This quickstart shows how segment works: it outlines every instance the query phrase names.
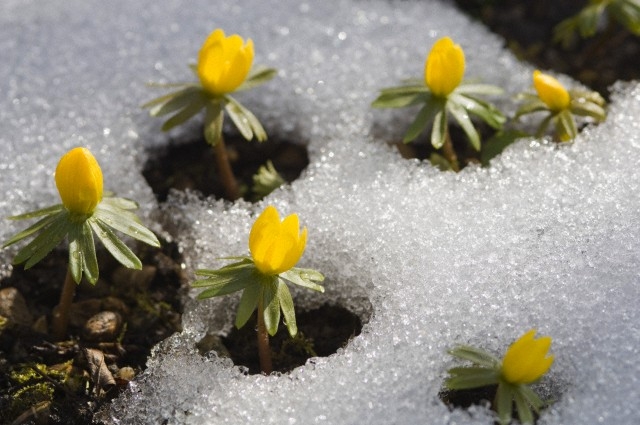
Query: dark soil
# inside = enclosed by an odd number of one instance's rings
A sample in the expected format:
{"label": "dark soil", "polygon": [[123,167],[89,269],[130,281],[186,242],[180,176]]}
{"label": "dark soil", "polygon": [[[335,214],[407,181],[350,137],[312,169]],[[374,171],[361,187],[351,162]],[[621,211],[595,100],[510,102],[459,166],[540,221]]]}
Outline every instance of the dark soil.
{"label": "dark soil", "polygon": [[[145,265],[142,271],[125,269],[104,252],[99,252],[100,278],[94,287],[85,281],[78,286],[72,309],[68,338],[64,341],[55,341],[48,332],[46,322],[50,322],[51,312],[58,302],[66,271],[67,255],[66,250],[56,250],[31,269],[25,271],[17,265],[10,276],[0,282],[0,289],[16,288],[25,299],[27,308],[33,317],[32,325],[14,324],[0,327],[0,423],[11,423],[22,415],[16,423],[77,424],[90,424],[95,410],[124,390],[131,379],[145,368],[146,361],[154,345],[181,329],[181,314],[180,293],[186,286],[176,246],[164,242],[162,250],[140,245],[136,251]],[[122,318],[114,333],[105,335],[84,330],[88,319],[101,312]]]}
{"label": "dark soil", "polygon": [[[165,202],[170,189],[182,190],[189,189],[198,191],[205,196],[213,195],[219,199],[225,198],[225,192],[217,174],[213,149],[203,138],[197,138],[190,142],[167,146],[150,154],[150,159],[143,169],[143,175],[153,190],[159,202]],[[234,174],[240,183],[244,200],[256,201],[256,195],[252,192],[253,178],[260,166],[264,165],[270,159],[278,173],[288,182],[294,181],[309,163],[306,147],[298,144],[270,139],[264,142],[248,141],[238,136],[234,137],[225,136],[225,141],[228,154]]]}
{"label": "dark soil", "polygon": [[448,406],[452,409],[458,407],[467,408],[472,405],[487,404],[492,404],[496,394],[497,389],[497,385],[488,386],[465,390],[444,390],[439,393],[440,399]]}
{"label": "dark soil", "polygon": [[[359,317],[341,306],[325,304],[319,308],[307,311],[296,312],[296,320],[298,327],[298,333],[294,339],[290,337],[285,326],[281,323],[277,332],[270,340],[274,372],[285,373],[305,364],[310,357],[325,357],[335,353],[338,349],[344,347],[354,337],[360,334],[363,326]],[[234,364],[247,367],[250,374],[259,374],[260,370],[258,355],[255,312],[253,316],[243,328],[239,329],[234,328],[232,332],[221,340],[228,356],[233,360]]]}
{"label": "dark soil", "polygon": [[[440,398],[451,410],[455,408],[467,408],[473,405],[483,405],[492,406],[497,392],[497,385],[491,385],[472,389],[460,390],[444,390],[439,393]],[[514,404],[511,414],[513,418],[517,418],[518,414]],[[540,416],[534,412],[534,419],[536,422]],[[499,425],[497,421],[494,424]]]}

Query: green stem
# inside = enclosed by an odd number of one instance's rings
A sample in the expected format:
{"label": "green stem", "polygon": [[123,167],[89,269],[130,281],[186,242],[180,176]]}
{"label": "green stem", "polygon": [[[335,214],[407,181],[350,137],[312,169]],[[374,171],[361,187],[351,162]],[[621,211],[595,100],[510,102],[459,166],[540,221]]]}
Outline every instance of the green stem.
{"label": "green stem", "polygon": [[260,367],[263,374],[268,375],[272,372],[272,363],[269,342],[269,335],[265,326],[263,304],[262,300],[259,300],[257,314],[258,318],[257,341],[259,357]]}
{"label": "green stem", "polygon": [[220,138],[214,146],[214,151],[216,159],[218,174],[224,188],[227,199],[233,201],[237,200],[240,196],[238,184],[231,168],[223,136],[220,136]]}
{"label": "green stem", "polygon": [[70,269],[68,267],[58,306],[54,309],[52,321],[52,330],[54,338],[59,341],[64,339],[66,337],[69,320],[69,315],[70,309],[75,293],[76,287],[77,285],[72,276]]}
{"label": "green stem", "polygon": [[448,129],[445,130],[445,140],[442,149],[443,155],[450,164],[453,171],[458,172],[460,171],[459,163],[458,160],[457,155],[454,149]]}

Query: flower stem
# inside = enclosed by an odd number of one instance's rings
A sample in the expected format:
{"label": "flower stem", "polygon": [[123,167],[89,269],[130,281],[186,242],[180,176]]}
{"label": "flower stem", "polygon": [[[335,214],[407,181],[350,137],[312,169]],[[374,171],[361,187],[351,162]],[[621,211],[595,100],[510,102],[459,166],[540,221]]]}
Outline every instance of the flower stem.
{"label": "flower stem", "polygon": [[69,311],[74,297],[77,284],[72,277],[70,269],[68,267],[58,306],[54,309],[52,321],[52,330],[54,338],[59,341],[64,339],[66,337],[69,320]]}
{"label": "flower stem", "polygon": [[460,169],[458,159],[451,140],[450,134],[448,128],[445,131],[445,139],[444,143],[442,147],[443,154],[445,158],[450,164],[452,170],[459,173]]}
{"label": "flower stem", "polygon": [[259,357],[260,367],[263,374],[268,375],[272,372],[272,363],[269,342],[269,335],[265,326],[263,306],[262,300],[260,300],[258,304],[257,314],[258,318],[257,341]]}
{"label": "flower stem", "polygon": [[218,174],[224,188],[226,196],[229,200],[234,201],[240,197],[239,188],[231,167],[225,145],[224,137],[220,136],[220,138],[214,146],[214,151],[216,159]]}

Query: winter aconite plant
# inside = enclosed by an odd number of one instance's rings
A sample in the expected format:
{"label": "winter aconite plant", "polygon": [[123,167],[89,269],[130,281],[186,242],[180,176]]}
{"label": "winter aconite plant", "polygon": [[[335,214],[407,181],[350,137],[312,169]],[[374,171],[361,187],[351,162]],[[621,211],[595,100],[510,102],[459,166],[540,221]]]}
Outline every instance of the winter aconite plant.
{"label": "winter aconite plant", "polygon": [[453,170],[459,171],[458,159],[452,144],[449,129],[449,116],[453,117],[463,130],[472,146],[478,152],[481,148],[481,139],[469,115],[476,116],[495,129],[501,128],[506,119],[502,113],[491,104],[478,97],[484,95],[495,95],[503,93],[501,89],[490,85],[463,83],[465,68],[465,57],[463,49],[447,36],[436,41],[426,59],[423,79],[408,80],[403,86],[382,89],[380,94],[371,105],[376,108],[398,108],[416,105],[422,105],[416,117],[405,134],[403,142],[407,143],[414,140],[431,124],[430,140],[433,148],[440,149]]}
{"label": "winter aconite plant", "polygon": [[36,237],[19,251],[14,259],[14,264],[24,264],[25,269],[29,269],[41,260],[67,237],[70,261],[59,304],[53,314],[52,326],[54,337],[61,340],[65,337],[69,318],[69,309],[75,293],[75,286],[81,282],[83,274],[89,283],[95,284],[98,278],[99,272],[93,236],[95,234],[109,252],[124,266],[135,269],[141,269],[142,265],[140,259],[119,239],[114,230],[158,248],[160,243],[154,234],[140,223],[140,219],[131,211],[137,208],[137,203],[127,199],[103,196],[103,176],[98,162],[88,149],[79,147],[69,150],[60,160],[55,171],[55,180],[62,203],[28,213],[10,217],[14,220],[40,218],[37,222],[4,243],[3,248],[30,237]]}
{"label": "winter aconite plant", "polygon": [[199,52],[197,64],[192,68],[199,80],[197,83],[157,84],[161,87],[177,87],[178,90],[148,102],[142,107],[149,108],[151,116],[161,116],[173,114],[162,126],[162,131],[167,131],[187,121],[204,109],[204,135],[207,142],[214,147],[218,172],[228,198],[234,200],[240,196],[238,185],[231,169],[222,132],[224,119],[226,112],[243,137],[249,141],[255,137],[259,142],[267,140],[267,134],[255,115],[234,98],[231,94],[249,89],[265,83],[276,75],[276,69],[261,67],[253,67],[254,51],[252,39],[245,40],[237,34],[226,36],[222,29],[216,29],[206,39]]}
{"label": "winter aconite plant", "polygon": [[597,92],[582,90],[567,90],[557,79],[536,69],[533,74],[533,83],[536,93],[524,93],[519,96],[525,101],[518,110],[515,117],[516,119],[524,115],[539,112],[547,112],[546,116],[540,123],[536,132],[536,137],[542,137],[550,124],[554,125],[556,138],[561,141],[568,141],[576,137],[577,130],[574,116],[586,116],[597,122],[601,122],[606,118],[605,101]]}
{"label": "winter aconite plant", "polygon": [[293,301],[286,282],[324,293],[324,288],[316,283],[324,280],[323,275],[315,270],[294,267],[302,256],[306,245],[307,229],[299,230],[299,220],[297,214],[292,214],[281,220],[276,207],[268,206],[255,221],[249,236],[249,248],[251,256],[225,258],[236,261],[217,270],[199,270],[195,273],[203,278],[193,282],[194,287],[207,288],[197,297],[201,299],[225,295],[239,290],[243,291],[238,308],[235,323],[238,328],[244,326],[252,315],[253,311],[257,309],[257,332],[260,367],[263,373],[268,374],[272,372],[272,365],[269,344],[269,335],[273,336],[277,332],[282,312],[287,329],[292,338],[297,334],[297,327]]}
{"label": "winter aconite plant", "polygon": [[554,29],[554,40],[557,42],[562,42],[564,46],[568,46],[573,40],[577,32],[582,38],[593,37],[602,27],[611,27],[614,21],[625,27],[628,31],[637,36],[640,36],[640,1],[636,0],[588,0],[585,6],[576,15],[566,19],[559,23]]}
{"label": "winter aconite plant", "polygon": [[471,361],[473,366],[451,368],[448,372],[450,376],[445,383],[450,390],[464,390],[493,385],[497,385],[497,389],[493,407],[497,412],[501,424],[510,424],[512,408],[514,402],[520,422],[532,424],[534,420],[534,412],[538,413],[545,404],[529,386],[540,379],[550,368],[554,359],[553,355],[547,355],[552,341],[549,336],[534,338],[537,330],[533,329],[527,332],[510,346],[501,361],[486,351],[473,347],[461,346],[451,350],[450,354],[461,359]]}

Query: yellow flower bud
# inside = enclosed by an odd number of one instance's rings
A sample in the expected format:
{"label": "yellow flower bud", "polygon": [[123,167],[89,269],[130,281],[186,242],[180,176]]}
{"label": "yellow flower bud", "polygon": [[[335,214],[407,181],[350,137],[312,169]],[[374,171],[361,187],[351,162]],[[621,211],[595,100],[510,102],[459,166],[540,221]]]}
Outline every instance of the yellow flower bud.
{"label": "yellow flower bud", "polygon": [[249,240],[249,248],[255,265],[259,271],[267,275],[276,275],[284,272],[295,266],[304,251],[306,244],[307,231],[306,227],[299,231],[299,222],[297,214],[291,214],[282,221],[275,207],[269,205],[256,220],[251,230]]}
{"label": "yellow flower bud", "polygon": [[448,37],[443,37],[434,44],[426,60],[424,74],[425,82],[434,96],[445,97],[449,95],[462,81],[465,69],[465,59],[464,52],[460,46],[453,43],[452,39]]}
{"label": "yellow flower bud", "polygon": [[244,82],[251,68],[254,56],[253,42],[250,38],[245,42],[241,36],[234,34],[226,37],[223,30],[216,28],[208,37],[202,46],[198,56],[197,73],[203,88],[214,96],[218,96],[232,92]]}
{"label": "yellow flower bud", "polygon": [[543,73],[536,69],[533,74],[533,82],[539,98],[548,106],[551,111],[558,112],[568,108],[571,102],[570,95],[564,87],[558,80],[551,76]]}
{"label": "yellow flower bud", "polygon": [[502,361],[502,377],[508,382],[514,384],[527,384],[536,381],[540,378],[547,372],[554,360],[553,355],[547,356],[548,351],[552,342],[551,337],[547,336],[534,339],[536,330],[532,329],[523,335],[509,347]]}
{"label": "yellow flower bud", "polygon": [[82,214],[89,214],[93,212],[98,203],[102,200],[103,192],[103,176],[98,162],[87,148],[77,147],[66,153],[60,160],[57,166],[55,174],[55,181],[63,204],[66,209],[73,213]]}

